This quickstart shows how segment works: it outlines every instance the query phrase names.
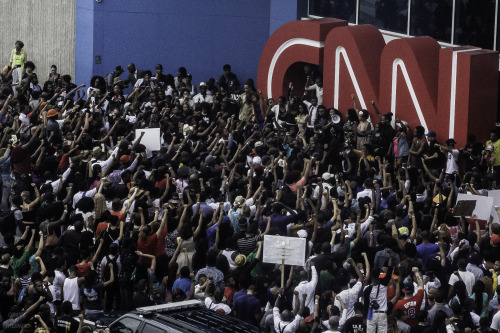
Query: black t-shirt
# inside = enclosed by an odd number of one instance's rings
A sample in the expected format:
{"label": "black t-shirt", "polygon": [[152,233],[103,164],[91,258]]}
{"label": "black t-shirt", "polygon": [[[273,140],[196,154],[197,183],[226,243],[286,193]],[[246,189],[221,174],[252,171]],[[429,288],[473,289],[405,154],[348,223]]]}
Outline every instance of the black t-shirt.
{"label": "black t-shirt", "polygon": [[86,301],[86,309],[93,310],[102,310],[102,298],[101,300],[102,291],[104,288],[104,284],[102,283],[98,283],[89,288],[85,287],[84,287],[82,291],[85,299]]}
{"label": "black t-shirt", "polygon": [[384,156],[388,153],[388,149],[396,133],[393,127],[389,124],[380,123],[379,128],[381,138],[382,142],[381,141],[383,151],[382,152],[382,156]]}
{"label": "black t-shirt", "polygon": [[102,248],[104,253],[107,253],[111,244],[118,239],[120,231],[121,230],[117,227],[113,229],[109,227],[102,232],[101,232],[100,236],[104,241],[103,246]]}
{"label": "black t-shirt", "polygon": [[[6,268],[0,267],[0,279],[3,276],[13,276],[13,271],[10,267],[9,265],[9,268]],[[7,253],[6,251],[5,253]]]}
{"label": "black t-shirt", "polygon": [[1,299],[0,306],[0,312],[2,316],[6,321],[9,317],[10,308],[15,304],[15,300],[13,295],[9,296],[7,294],[10,289],[11,288],[8,289],[0,288],[0,301]]}
{"label": "black t-shirt", "polygon": [[500,256],[500,246],[491,246],[489,242],[484,242],[482,245],[481,253],[483,257],[486,261],[494,262],[495,260],[499,260]]}
{"label": "black t-shirt", "polygon": [[147,295],[141,292],[135,292],[133,295],[133,303],[136,308],[150,306],[155,304]]}
{"label": "black t-shirt", "polygon": [[70,316],[64,315],[62,316],[57,318],[56,323],[56,332],[59,333],[76,333],[78,330],[79,322],[72,317]]}
{"label": "black t-shirt", "polygon": [[429,148],[427,154],[429,157],[437,153],[437,157],[432,159],[426,160],[426,164],[429,169],[439,169],[443,167],[442,160],[442,156],[439,148],[435,145],[439,143],[436,141],[432,141],[430,142],[429,143]]}
{"label": "black t-shirt", "polygon": [[424,326],[419,324],[419,325],[412,326],[410,329],[410,333],[423,333],[428,327],[429,326]]}
{"label": "black t-shirt", "polygon": [[114,191],[115,197],[119,198],[120,199],[124,199],[127,195],[129,192],[129,190],[126,184],[121,183],[114,186]]}
{"label": "black t-shirt", "polygon": [[359,329],[362,329],[362,332],[366,332],[366,324],[364,320],[363,316],[359,316],[355,315],[347,320],[344,325],[343,328],[342,333],[361,333]]}
{"label": "black t-shirt", "polygon": [[327,268],[326,266],[326,262],[329,260],[332,260],[332,255],[330,254],[321,253],[311,260],[313,262],[314,262],[316,269],[318,273]]}
{"label": "black t-shirt", "polygon": [[50,171],[53,175],[57,175],[57,171],[60,160],[61,159],[57,157],[53,155],[51,156],[44,157],[41,163],[40,168],[40,174],[42,174],[46,171]]}

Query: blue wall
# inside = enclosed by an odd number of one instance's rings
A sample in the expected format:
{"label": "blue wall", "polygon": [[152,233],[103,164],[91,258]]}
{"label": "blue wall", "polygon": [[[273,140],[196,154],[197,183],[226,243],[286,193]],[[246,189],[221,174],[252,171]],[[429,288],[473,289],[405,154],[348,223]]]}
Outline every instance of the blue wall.
{"label": "blue wall", "polygon": [[284,24],[307,16],[308,0],[270,0],[270,21],[269,36],[278,28]]}
{"label": "blue wall", "polygon": [[94,7],[95,1],[77,1],[75,23],[75,82],[83,83],[82,82],[88,83],[93,72],[94,54],[93,46],[94,44]]}
{"label": "blue wall", "polygon": [[[203,1],[185,0],[104,0],[99,4],[94,0],[77,0],[76,43],[76,83],[88,83],[92,75],[105,75],[113,70],[115,66],[121,65],[125,68],[128,63],[134,62],[137,68],[154,70],[154,64],[163,63],[164,72],[176,75],[178,67],[183,66],[193,75],[193,84],[222,74],[222,65],[229,63],[242,82],[251,77],[255,80],[260,54],[270,34],[270,0],[207,0]],[[286,20],[295,20],[298,14],[295,7],[295,16],[287,12]],[[94,64],[95,56],[101,56],[102,64]],[[279,4],[287,1],[281,0]]]}

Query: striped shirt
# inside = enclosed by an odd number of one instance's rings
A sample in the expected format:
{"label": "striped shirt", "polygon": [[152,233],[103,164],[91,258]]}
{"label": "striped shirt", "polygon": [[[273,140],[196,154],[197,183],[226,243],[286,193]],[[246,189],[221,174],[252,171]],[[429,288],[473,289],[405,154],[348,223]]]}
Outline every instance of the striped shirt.
{"label": "striped shirt", "polygon": [[261,236],[257,234],[257,236],[241,238],[237,240],[237,245],[239,250],[241,254],[247,256],[255,250],[257,246],[257,242],[260,240]]}

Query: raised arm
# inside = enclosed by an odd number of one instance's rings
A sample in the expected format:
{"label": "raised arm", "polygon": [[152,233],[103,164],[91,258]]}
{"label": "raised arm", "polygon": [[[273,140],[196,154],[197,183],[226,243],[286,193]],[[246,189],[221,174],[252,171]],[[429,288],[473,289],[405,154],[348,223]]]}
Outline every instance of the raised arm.
{"label": "raised arm", "polygon": [[352,258],[348,258],[347,261],[355,270],[358,278],[358,282],[362,282],[363,280],[363,276],[360,271],[359,268],[355,262]]}
{"label": "raised arm", "polygon": [[187,210],[189,206],[186,204],[184,204],[183,207],[183,212],[180,218],[179,225],[178,223],[177,231],[180,232],[184,223],[187,218]]}
{"label": "raised arm", "polygon": [[32,249],[34,244],[34,239],[36,231],[37,230],[33,229],[30,231],[32,232],[30,240],[28,244],[25,248],[25,251],[28,250]]}
{"label": "raised arm", "polygon": [[[156,257],[153,255],[147,254],[140,251],[136,251],[135,253],[139,256],[145,257],[151,259],[151,263],[150,270],[154,271],[156,268]],[[180,246],[178,246],[178,249],[180,249]],[[177,255],[179,251],[176,251]]]}
{"label": "raised arm", "polygon": [[111,263],[108,263],[110,275],[110,277],[108,281],[104,282],[104,287],[106,287],[112,284],[113,283],[115,279],[113,267],[113,263],[109,262]]}
{"label": "raised arm", "polygon": [[396,288],[394,297],[390,300],[393,305],[394,305],[398,302],[400,295],[400,287],[399,278],[397,277],[394,278],[395,286]]}
{"label": "raised arm", "polygon": [[37,256],[36,256],[35,260],[39,263],[40,267],[40,273],[43,277],[46,274],[47,270],[45,265],[41,257]]}
{"label": "raised arm", "polygon": [[99,241],[99,244],[97,249],[91,261],[94,262],[96,262],[102,249],[102,246],[104,242],[104,239],[101,238]]}
{"label": "raised arm", "polygon": [[[168,217],[168,212],[166,208],[164,208],[163,211],[163,216],[159,227],[156,233],[158,239],[158,236],[159,238],[164,229],[166,225]],[[155,211],[155,216],[157,216],[156,213]]]}
{"label": "raised arm", "polygon": [[380,119],[378,120],[382,120],[382,116],[380,112],[380,111],[376,105],[374,101],[371,101],[371,103],[377,116]]}
{"label": "raised arm", "polygon": [[39,231],[39,244],[36,253],[35,252],[35,257],[40,257],[42,253],[43,247],[44,247],[43,232],[41,231]]}
{"label": "raised arm", "polygon": [[261,239],[263,239],[265,235],[267,235],[269,233],[270,229],[271,222],[271,218],[269,215],[267,218],[267,223],[266,228],[264,232],[261,236]]}
{"label": "raised arm", "polygon": [[34,134],[31,138],[30,141],[22,146],[23,149],[29,149],[35,142],[40,131],[40,127],[38,127]]}

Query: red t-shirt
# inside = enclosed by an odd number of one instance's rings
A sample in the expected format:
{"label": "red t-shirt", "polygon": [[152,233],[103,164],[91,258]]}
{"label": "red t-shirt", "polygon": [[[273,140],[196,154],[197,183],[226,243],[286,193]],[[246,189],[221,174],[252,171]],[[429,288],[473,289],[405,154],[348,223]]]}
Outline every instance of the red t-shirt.
{"label": "red t-shirt", "polygon": [[[139,238],[137,242],[137,250],[142,252],[142,253],[151,255],[155,255],[156,248],[157,242],[157,237],[156,233],[154,233],[146,238],[145,240]],[[151,261],[149,258],[141,257],[140,260],[144,262],[146,265],[150,265]]]}
{"label": "red t-shirt", "polygon": [[155,254],[157,256],[164,254],[165,254],[165,241],[167,233],[167,228],[165,227],[157,240]]}
{"label": "red t-shirt", "polygon": [[236,290],[233,288],[229,286],[226,286],[224,291],[224,295],[228,301],[229,300],[232,301],[235,293],[236,293]]}
{"label": "red t-shirt", "polygon": [[101,232],[105,230],[109,225],[109,223],[104,222],[100,222],[102,223],[99,223],[96,229],[96,238],[98,238]]}
{"label": "red t-shirt", "polygon": [[59,163],[58,168],[59,169],[67,169],[69,165],[69,155],[67,154],[63,154]]}
{"label": "red t-shirt", "polygon": [[415,314],[420,311],[422,300],[423,302],[424,291],[420,288],[413,297],[407,299],[399,300],[395,306],[393,312],[393,316],[398,309],[402,309],[407,312],[408,318],[405,323],[411,326],[418,325],[419,321]]}
{"label": "red t-shirt", "polygon": [[31,173],[31,153],[29,149],[23,149],[21,143],[19,145],[13,148],[11,155],[11,162],[13,169],[13,173],[23,174],[27,174]]}
{"label": "red t-shirt", "polygon": [[[387,287],[387,299],[390,300],[395,297],[396,291],[394,285],[394,278],[398,277],[400,277],[392,273],[391,282]],[[387,273],[380,273],[379,278],[380,279],[384,278],[386,274]]]}
{"label": "red t-shirt", "polygon": [[166,178],[165,178],[160,181],[158,181],[155,183],[155,187],[161,192],[163,192],[165,190],[166,186]]}
{"label": "red t-shirt", "polygon": [[78,277],[85,277],[88,271],[90,271],[90,269],[89,262],[93,262],[92,261],[91,259],[90,261],[83,264],[76,264],[78,271],[77,273]]}
{"label": "red t-shirt", "polygon": [[[475,220],[471,218],[466,218],[466,220],[469,225],[469,233],[472,232],[474,232],[476,229]],[[486,229],[487,221],[485,220],[478,219],[479,227],[480,225],[480,230],[484,230]]]}
{"label": "red t-shirt", "polygon": [[144,239],[139,238],[137,242],[137,250],[142,252],[146,254],[155,255],[156,246],[157,242],[157,237],[156,233],[153,234]]}
{"label": "red t-shirt", "polygon": [[125,221],[126,214],[125,214],[120,211],[118,211],[110,210],[110,214],[118,217],[119,222],[124,221]]}

